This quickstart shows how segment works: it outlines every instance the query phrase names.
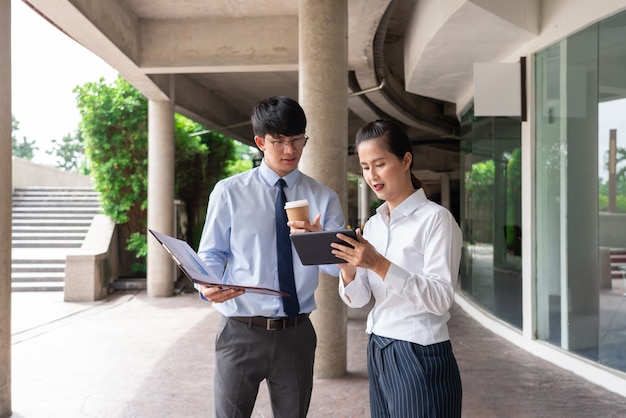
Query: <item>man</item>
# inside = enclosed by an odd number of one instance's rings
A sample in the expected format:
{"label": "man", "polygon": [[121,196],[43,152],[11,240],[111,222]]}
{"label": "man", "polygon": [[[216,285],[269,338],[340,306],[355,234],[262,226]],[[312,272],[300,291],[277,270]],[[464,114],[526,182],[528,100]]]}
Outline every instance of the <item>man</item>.
{"label": "man", "polygon": [[[281,246],[280,236],[293,232],[336,230],[345,226],[339,198],[333,190],[300,172],[297,167],[307,141],[305,112],[296,101],[287,97],[272,97],[257,103],[251,118],[256,146],[265,154],[259,167],[218,182],[210,196],[205,224],[198,253],[214,274],[226,283],[281,289],[286,276],[292,275],[292,296],[284,298],[215,287],[197,286],[202,297],[212,302],[222,316],[217,332],[215,347],[214,401],[216,417],[250,417],[261,381],[267,381],[274,417],[305,417],[310,403],[316,342],[316,335],[308,316],[315,307],[314,293],[317,286],[319,269],[337,277],[338,266],[303,266],[288,240],[287,255],[276,255]],[[278,200],[282,189],[288,201],[308,199],[311,214],[316,214],[313,221],[280,221],[285,212]],[[283,274],[283,261],[293,258],[293,265]]]}

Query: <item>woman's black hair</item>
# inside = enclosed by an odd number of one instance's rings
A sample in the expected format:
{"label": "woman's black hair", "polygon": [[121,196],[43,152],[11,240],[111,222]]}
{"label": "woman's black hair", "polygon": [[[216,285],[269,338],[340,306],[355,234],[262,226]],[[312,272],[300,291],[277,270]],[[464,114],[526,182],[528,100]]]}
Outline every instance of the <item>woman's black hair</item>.
{"label": "woman's black hair", "polygon": [[360,128],[356,135],[355,145],[355,149],[358,150],[359,145],[366,141],[376,139],[382,147],[392,153],[401,161],[407,152],[412,156],[410,167],[411,171],[411,181],[414,189],[422,188],[426,192],[424,185],[412,172],[413,160],[413,149],[409,137],[399,125],[390,120],[380,119],[366,124]]}
{"label": "woman's black hair", "polygon": [[293,136],[305,133],[307,122],[304,111],[297,101],[287,96],[276,96],[267,98],[261,101],[255,106],[251,116],[251,122],[255,136],[264,138],[266,134],[276,138],[280,136]]}

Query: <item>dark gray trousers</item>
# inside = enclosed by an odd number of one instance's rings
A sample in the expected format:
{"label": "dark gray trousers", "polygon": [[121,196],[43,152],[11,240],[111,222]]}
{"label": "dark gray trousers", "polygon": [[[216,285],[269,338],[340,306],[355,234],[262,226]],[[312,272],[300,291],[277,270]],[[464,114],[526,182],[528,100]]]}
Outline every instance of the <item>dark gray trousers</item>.
{"label": "dark gray trousers", "polygon": [[215,349],[216,367],[214,377],[214,396],[215,416],[219,418],[251,417],[260,384],[265,378],[267,383],[274,416],[278,418],[296,417],[305,418],[310,404],[313,380],[313,367],[317,340],[314,328],[308,319],[294,327],[283,330],[271,331],[251,326],[233,319],[222,317],[217,331]]}

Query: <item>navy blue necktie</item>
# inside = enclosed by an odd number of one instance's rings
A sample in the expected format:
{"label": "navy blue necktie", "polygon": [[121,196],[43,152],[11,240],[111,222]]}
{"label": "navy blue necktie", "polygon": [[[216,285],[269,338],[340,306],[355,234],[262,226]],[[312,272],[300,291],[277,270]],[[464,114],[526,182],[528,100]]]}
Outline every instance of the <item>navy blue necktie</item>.
{"label": "navy blue necktie", "polygon": [[293,268],[291,241],[289,235],[289,228],[287,224],[286,212],[284,208],[286,197],[283,189],[287,184],[281,177],[276,184],[279,188],[276,199],[276,206],[275,210],[276,222],[277,252],[277,260],[280,290],[290,295],[290,297],[283,297],[283,305],[286,315],[291,318],[296,317],[299,313],[300,308],[297,296]]}

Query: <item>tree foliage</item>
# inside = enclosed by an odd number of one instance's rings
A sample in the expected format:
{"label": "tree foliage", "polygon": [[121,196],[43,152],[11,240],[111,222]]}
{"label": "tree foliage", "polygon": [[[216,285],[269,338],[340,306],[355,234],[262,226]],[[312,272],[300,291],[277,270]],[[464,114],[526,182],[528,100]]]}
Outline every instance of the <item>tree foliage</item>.
{"label": "tree foliage", "polygon": [[84,137],[85,154],[88,159],[95,189],[101,194],[103,211],[118,224],[127,224],[132,233],[145,230],[145,215],[147,192],[147,116],[148,110],[147,101],[142,94],[119,76],[111,85],[106,84],[103,77],[97,82],[89,82],[75,88],[78,108],[82,118],[80,126]]}
{"label": "tree foliage", "polygon": [[471,197],[469,204],[471,213],[473,214],[472,221],[476,227],[472,228],[472,239],[479,242],[492,242],[493,220],[493,191],[495,175],[495,165],[493,160],[487,160],[478,163],[472,164],[471,169],[465,173],[465,185],[467,192]]}
{"label": "tree foliage", "polygon": [[84,147],[82,133],[80,129],[77,129],[73,135],[69,134],[65,135],[60,141],[55,139],[52,140],[52,150],[47,150],[46,154],[56,156],[56,166],[67,171],[76,172],[85,175],[89,175],[84,156]]}
{"label": "tree foliage", "polygon": [[[87,163],[96,190],[100,193],[104,212],[123,228],[127,239],[127,249],[135,254],[140,259],[146,255],[147,209],[147,189],[148,101],[142,94],[119,76],[112,84],[106,84],[103,78],[96,82],[90,82],[75,88],[78,106],[82,119],[80,124]],[[175,163],[175,197],[185,202],[188,218],[188,228],[191,233],[192,244],[198,237],[208,196],[216,181],[224,177],[225,169],[233,158],[233,140],[216,133],[197,135],[190,134],[205,130],[202,126],[176,113],[175,118],[176,158]]]}
{"label": "tree foliage", "polygon": [[28,160],[32,160],[34,156],[34,151],[39,148],[34,145],[36,141],[29,141],[25,136],[18,140],[16,133],[19,129],[19,123],[12,114],[12,155],[16,157],[21,158]]}
{"label": "tree foliage", "polygon": [[188,233],[187,240],[195,247],[199,241],[204,220],[209,193],[220,179],[235,173],[230,169],[236,163],[235,146],[235,141],[217,132],[212,132],[199,135],[192,135],[199,132],[205,132],[204,127],[182,116],[177,114],[175,118],[176,158],[175,168],[176,172],[175,189],[175,196],[185,203],[188,220]]}

